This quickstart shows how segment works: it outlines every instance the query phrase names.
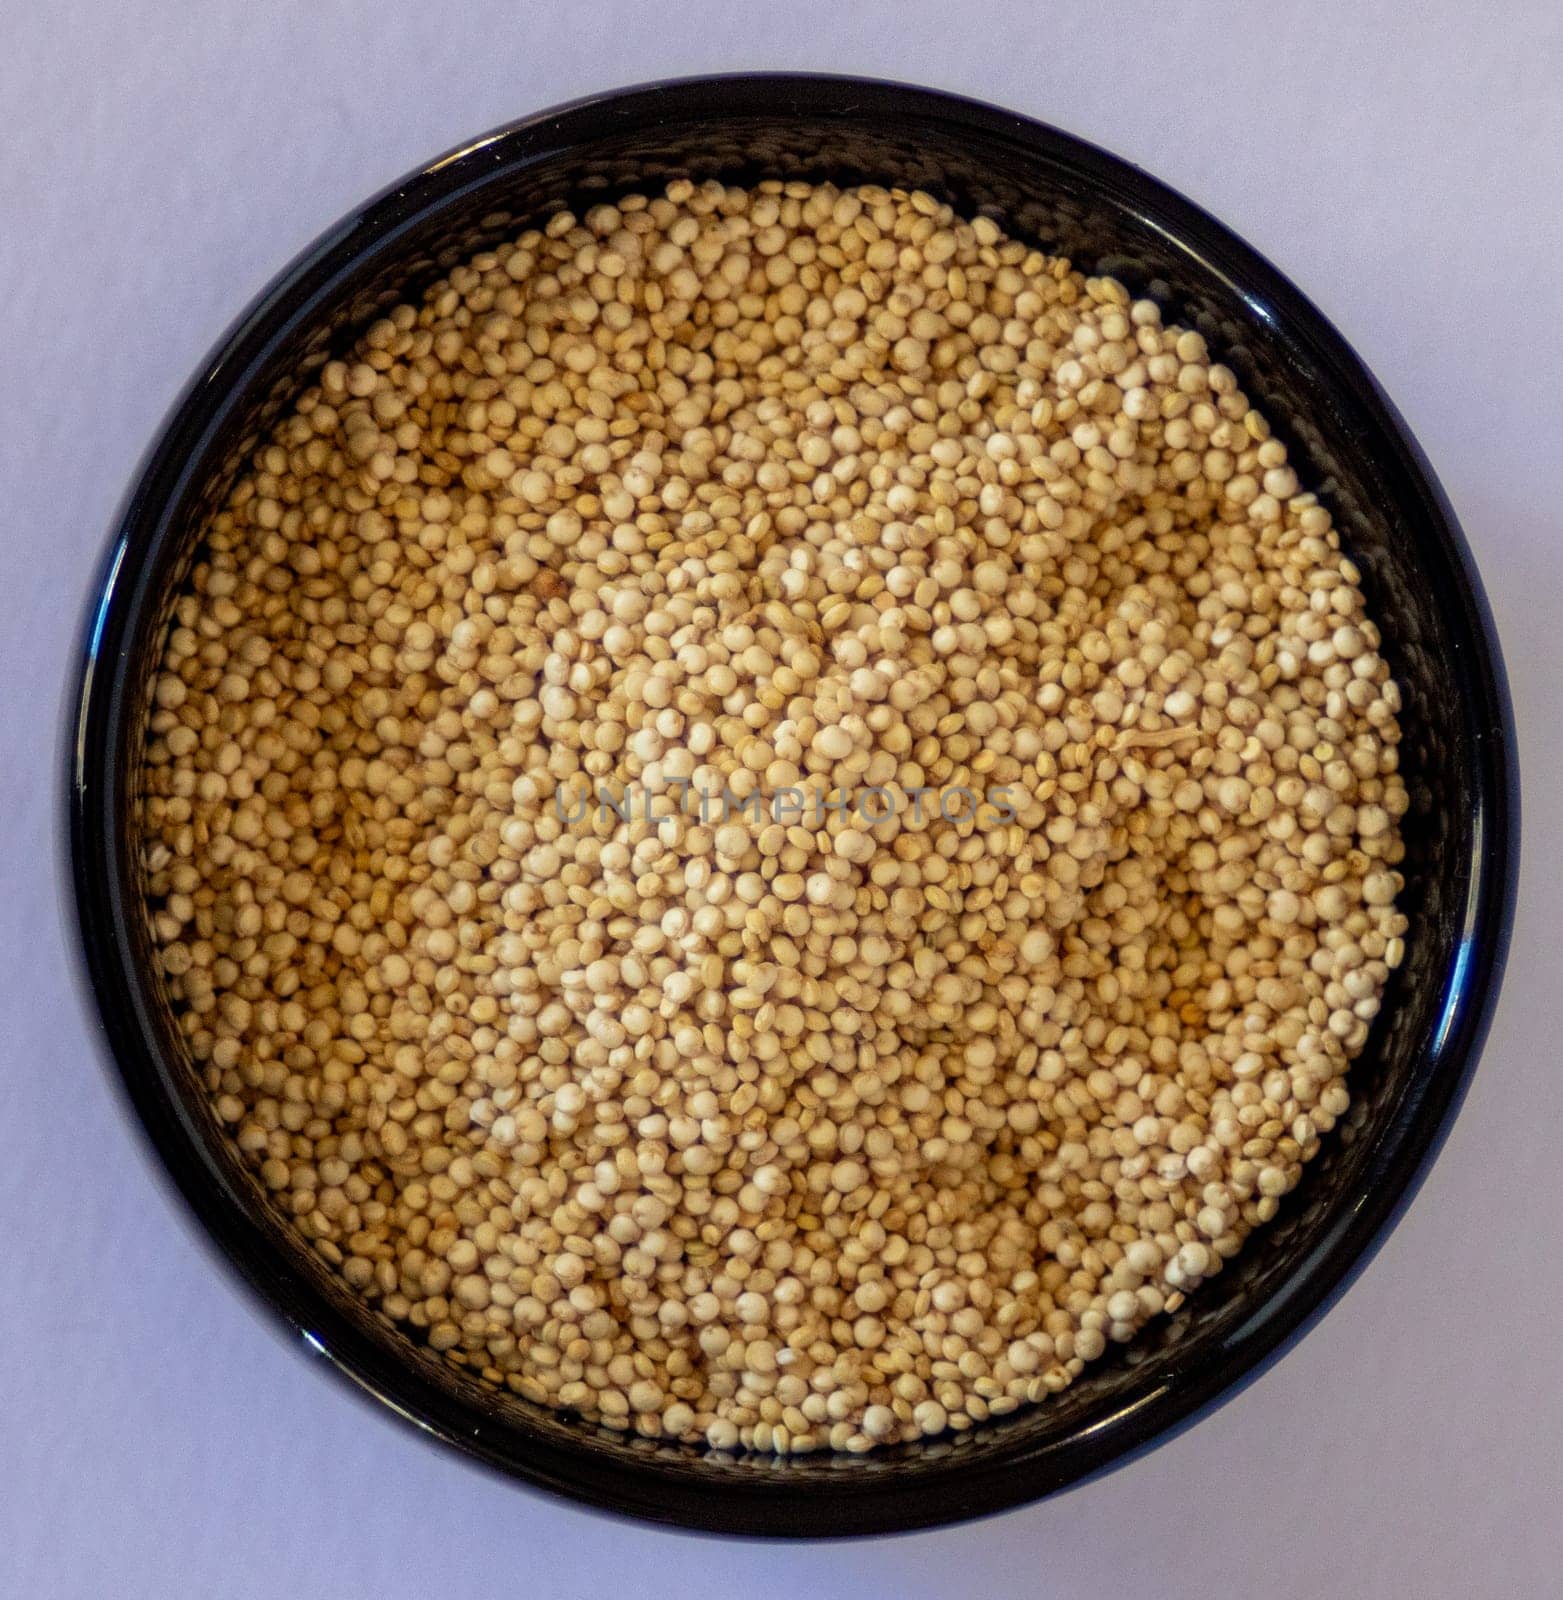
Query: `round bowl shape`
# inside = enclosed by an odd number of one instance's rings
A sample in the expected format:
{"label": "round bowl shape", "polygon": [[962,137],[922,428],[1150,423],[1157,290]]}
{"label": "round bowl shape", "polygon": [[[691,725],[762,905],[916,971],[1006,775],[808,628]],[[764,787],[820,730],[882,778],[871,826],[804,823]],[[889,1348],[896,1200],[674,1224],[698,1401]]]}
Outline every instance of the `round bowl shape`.
{"label": "round bowl shape", "polygon": [[[1049,1493],[1146,1448],[1255,1374],[1335,1298],[1406,1204],[1454,1115],[1482,1038],[1499,981],[1512,905],[1518,829],[1513,733],[1499,653],[1478,581],[1450,508],[1410,434],[1346,342],[1286,279],[1205,212],[1123,161],[1046,126],[975,103],[909,87],[842,78],[743,75],[632,89],[545,113],[478,140],[411,175],[332,229],[287,269],[229,332],[177,404],[125,502],[93,601],[69,728],[69,855],[85,970],[119,1074],[159,1157],[207,1233],[283,1324],[367,1392],[446,1442],[518,1478],[620,1513],[715,1531],[812,1536],[903,1530],[986,1514]],[[921,188],[1160,302],[1169,319],[1200,330],[1287,442],[1302,478],[1329,506],[1362,579],[1404,699],[1402,762],[1414,806],[1406,819],[1408,951],[1351,1081],[1354,1105],[1270,1225],[1181,1308],[1098,1361],[1064,1394],[964,1432],[863,1456],[730,1456],[620,1435],[488,1390],[377,1317],[289,1231],[220,1133],[181,1050],[150,961],[131,817],[150,678],[172,598],[211,512],[267,426],[309,373],[376,314],[479,250],[566,205],[576,207],[678,178],[819,178]]]}

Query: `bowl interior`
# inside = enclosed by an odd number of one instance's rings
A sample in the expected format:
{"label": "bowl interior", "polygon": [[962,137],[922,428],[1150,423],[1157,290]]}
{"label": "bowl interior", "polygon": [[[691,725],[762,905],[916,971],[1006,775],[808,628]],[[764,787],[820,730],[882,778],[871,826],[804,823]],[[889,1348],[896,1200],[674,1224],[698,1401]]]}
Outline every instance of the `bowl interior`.
{"label": "bowl interior", "polygon": [[[163,1160],[218,1243],[277,1310],[359,1383],[470,1452],[552,1488],[647,1517],[737,1531],[814,1534],[916,1526],[997,1509],[1093,1472],[1191,1415],[1264,1359],[1326,1301],[1403,1201],[1458,1097],[1498,959],[1507,855],[1504,712],[1481,611],[1446,504],[1372,381],[1297,291],[1203,213],[1119,161],[1033,123],[941,96],[848,80],[760,78],[663,86],[551,113],[460,152],[391,190],[311,249],[241,322],[186,396],[127,503],[93,620],[73,749],[73,857],[88,969],[119,1066]],[[822,177],[924,188],[1094,272],[1112,273],[1205,336],[1292,448],[1301,478],[1326,501],[1358,566],[1405,701],[1402,760],[1414,807],[1405,821],[1410,936],[1377,1026],[1351,1077],[1353,1107],[1271,1225],[1181,1310],[1105,1357],[1063,1395],[967,1433],[860,1458],[733,1458],[618,1436],[493,1393],[377,1318],[291,1236],[218,1133],[185,1063],[150,969],[130,818],[150,665],[201,526],[270,422],[311,371],[375,315],[469,255],[551,212],[679,177]]]}

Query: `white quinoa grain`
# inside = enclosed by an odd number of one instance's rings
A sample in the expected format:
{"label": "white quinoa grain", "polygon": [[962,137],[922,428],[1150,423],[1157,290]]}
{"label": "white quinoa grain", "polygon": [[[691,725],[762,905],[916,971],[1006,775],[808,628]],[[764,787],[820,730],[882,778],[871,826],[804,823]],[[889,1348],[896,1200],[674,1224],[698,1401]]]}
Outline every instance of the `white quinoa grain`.
{"label": "white quinoa grain", "polygon": [[770,182],[747,189],[678,180],[664,192],[565,214],[456,268],[317,372],[212,518],[151,684],[142,813],[149,919],[169,997],[216,1112],[276,1206],[361,1296],[473,1375],[619,1428],[731,1449],[864,1451],[1044,1400],[1220,1267],[1274,1211],[1349,1103],[1344,1080],[1403,947],[1397,693],[1333,526],[1229,371],[1156,309],[918,193]]}

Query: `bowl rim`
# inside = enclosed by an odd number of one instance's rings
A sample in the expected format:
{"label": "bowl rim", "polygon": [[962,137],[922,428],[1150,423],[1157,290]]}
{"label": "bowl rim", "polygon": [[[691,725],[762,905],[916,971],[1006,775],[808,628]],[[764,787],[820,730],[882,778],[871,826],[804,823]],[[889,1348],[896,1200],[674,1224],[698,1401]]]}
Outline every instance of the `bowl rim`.
{"label": "bowl rim", "polygon": [[[77,976],[96,1013],[100,1044],[165,1178],[179,1191],[203,1239],[279,1330],[410,1424],[508,1476],[603,1510],[704,1532],[779,1537],[822,1537],[910,1531],[996,1513],[1097,1475],[1167,1440],[1252,1382],[1340,1298],[1410,1202],[1459,1109],[1490,1021],[1507,952],[1518,864],[1519,794],[1516,742],[1507,683],[1492,618],[1469,550],[1444,492],[1408,427],[1349,343],[1287,277],[1204,209],[1126,160],[1048,124],[948,92],[870,78],[810,73],[732,73],[665,80],[587,96],[502,125],[417,167],[330,226],[272,279],[221,337],[175,402],[134,474],[92,589],[64,714],[63,915],[74,927]],[[862,122],[880,113],[1001,140],[1083,174],[1160,226],[1174,245],[1198,256],[1261,315],[1276,318],[1375,423],[1423,504],[1419,538],[1438,547],[1456,590],[1451,628],[1469,649],[1464,672],[1472,718],[1475,859],[1454,960],[1444,979],[1438,1071],[1423,1075],[1384,1137],[1359,1202],[1330,1216],[1307,1262],[1222,1342],[1219,1359],[1150,1388],[1062,1438],[882,1475],[869,1472],[789,1484],[785,1471],[716,1483],[628,1453],[526,1438],[438,1389],[323,1303],[292,1264],[279,1261],[206,1152],[199,1124],[173,1088],[148,1026],[141,976],[129,948],[114,838],[119,779],[110,760],[128,713],[128,623],[149,600],[137,572],[229,406],[246,391],[266,353],[317,315],[364,251],[388,251],[426,209],[554,150],[589,143],[611,122],[615,131],[701,121],[719,129],[725,113],[752,110]]]}

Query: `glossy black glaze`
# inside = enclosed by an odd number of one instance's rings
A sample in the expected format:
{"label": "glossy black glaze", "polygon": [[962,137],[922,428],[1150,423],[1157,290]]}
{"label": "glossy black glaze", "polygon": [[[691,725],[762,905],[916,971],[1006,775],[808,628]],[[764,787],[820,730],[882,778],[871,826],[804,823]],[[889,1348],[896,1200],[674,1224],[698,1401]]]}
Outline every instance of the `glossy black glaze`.
{"label": "glossy black glaze", "polygon": [[[445,1441],[516,1477],[621,1513],[703,1529],[775,1535],[830,1535],[906,1529],[981,1515],[1046,1494],[1145,1449],[1253,1376],[1335,1298],[1408,1201],[1456,1110],[1486,1027],[1505,955],[1518,844],[1514,743],[1502,666],[1480,585],[1448,504],[1409,432],[1342,338],[1285,278],[1206,213],[1123,161],[1036,122],[938,93],[851,79],[749,75],[635,89],[551,111],[486,137],[410,176],[333,229],[287,269],[234,327],[177,404],[123,507],[91,610],[69,730],[69,858],[86,976],[124,1086],[160,1158],[215,1244],[288,1327],[363,1389]],[[1289,441],[1304,482],[1322,492],[1358,565],[1405,697],[1411,935],[1382,1017],[1353,1075],[1354,1107],[1274,1222],[1185,1307],[1099,1362],[1063,1396],[965,1434],[860,1458],[732,1458],[622,1437],[492,1393],[377,1319],[292,1238],[220,1138],[181,1055],[149,967],[128,818],[151,657],[201,521],[300,377],[375,313],[471,253],[550,211],[682,176],[815,176],[922,187],[1161,301],[1170,317],[1200,329]]]}

